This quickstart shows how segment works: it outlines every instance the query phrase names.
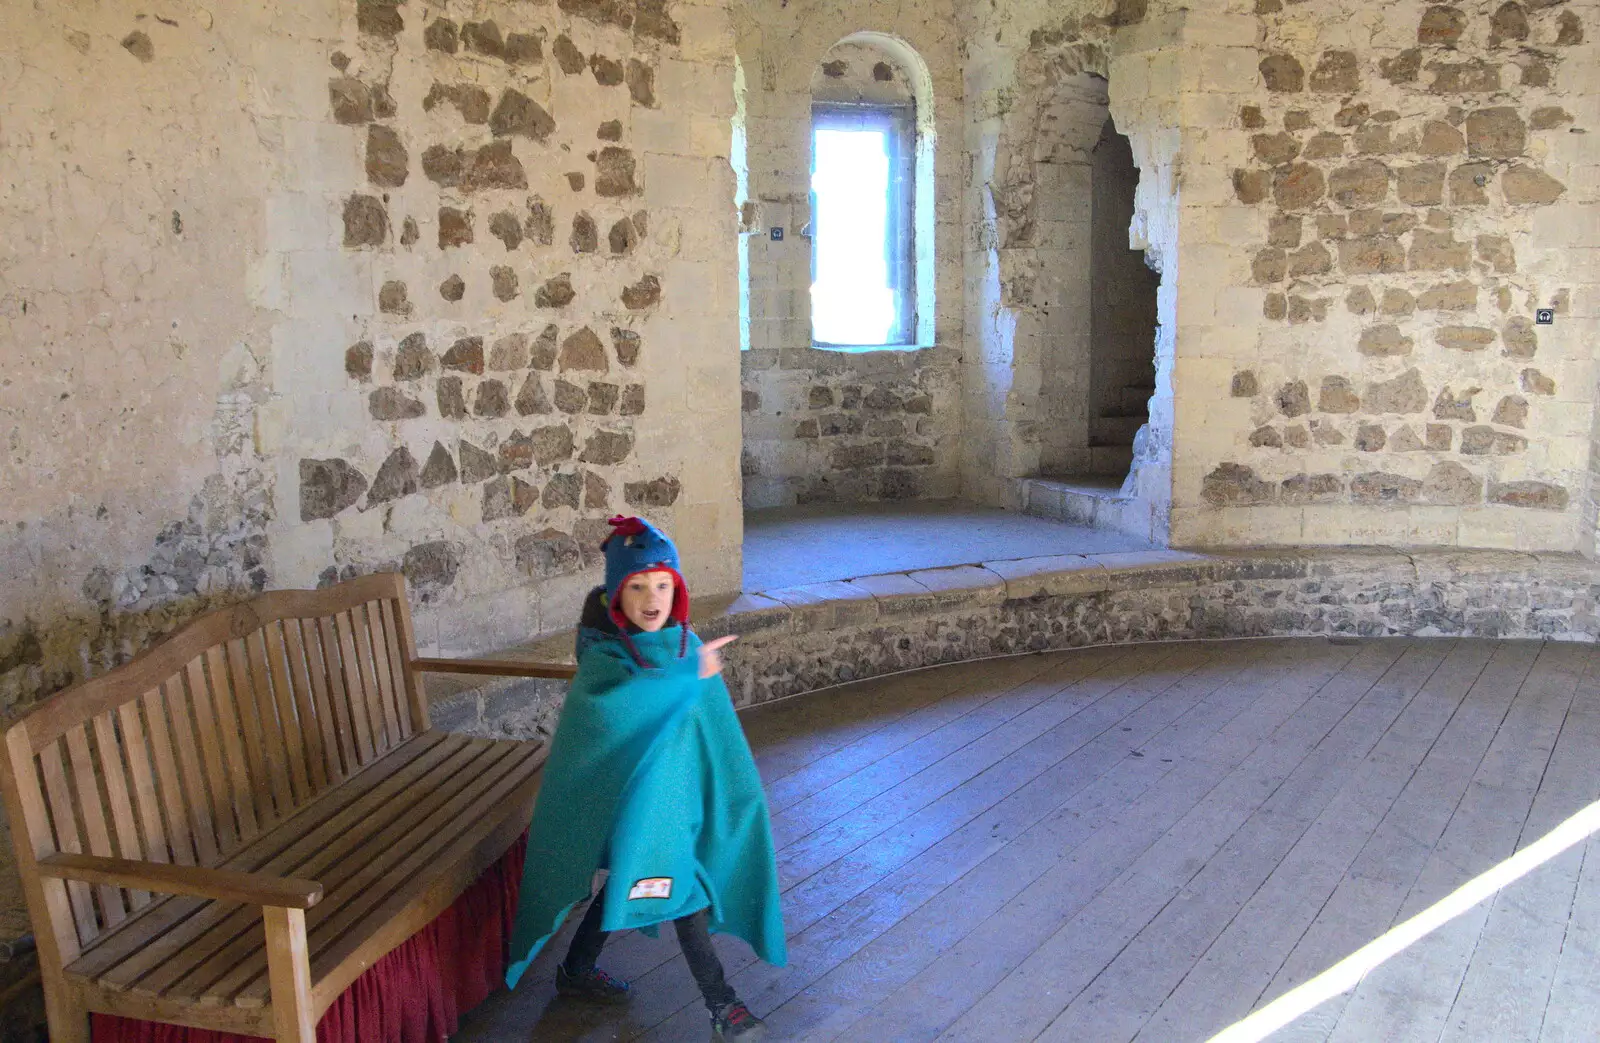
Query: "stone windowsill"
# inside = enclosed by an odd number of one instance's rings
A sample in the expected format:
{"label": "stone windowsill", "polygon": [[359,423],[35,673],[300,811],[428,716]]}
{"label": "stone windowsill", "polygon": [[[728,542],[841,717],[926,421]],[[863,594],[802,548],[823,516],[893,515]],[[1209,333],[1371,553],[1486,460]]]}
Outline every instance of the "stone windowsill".
{"label": "stone windowsill", "polygon": [[813,350],[845,354],[900,353],[910,353],[934,349],[936,344],[868,345],[843,345],[812,342],[811,346]]}

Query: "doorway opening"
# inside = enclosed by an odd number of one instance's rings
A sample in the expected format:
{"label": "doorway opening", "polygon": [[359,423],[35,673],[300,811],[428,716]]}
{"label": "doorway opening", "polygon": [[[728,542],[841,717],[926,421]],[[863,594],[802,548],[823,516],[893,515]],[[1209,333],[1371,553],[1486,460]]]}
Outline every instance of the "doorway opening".
{"label": "doorway opening", "polygon": [[1147,265],[1144,251],[1129,247],[1129,229],[1133,221],[1139,174],[1128,138],[1118,132],[1108,115],[1093,152],[1090,277],[1091,285],[1089,418],[1088,444],[1093,471],[1120,479],[1128,475],[1136,434],[1148,421],[1148,403],[1155,390],[1155,343],[1160,276]]}

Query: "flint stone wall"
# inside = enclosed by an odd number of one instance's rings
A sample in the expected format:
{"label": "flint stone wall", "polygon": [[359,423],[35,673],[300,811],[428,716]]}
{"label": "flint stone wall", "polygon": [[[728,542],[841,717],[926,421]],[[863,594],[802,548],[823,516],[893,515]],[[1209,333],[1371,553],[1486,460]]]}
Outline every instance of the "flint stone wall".
{"label": "flint stone wall", "polygon": [[[1587,641],[1600,640],[1600,573],[1578,555],[1472,551],[1300,550],[1202,556],[1165,551],[1040,558],[877,576],[746,596],[695,626],[702,639],[739,635],[727,654],[727,680],[737,705],[745,707],[886,674],[982,658],[1110,644],[1277,636],[1518,638]],[[532,681],[497,685],[435,699],[438,726],[488,736],[527,739],[549,736],[566,686],[560,682]],[[569,659],[570,636],[564,635],[518,651]]]}

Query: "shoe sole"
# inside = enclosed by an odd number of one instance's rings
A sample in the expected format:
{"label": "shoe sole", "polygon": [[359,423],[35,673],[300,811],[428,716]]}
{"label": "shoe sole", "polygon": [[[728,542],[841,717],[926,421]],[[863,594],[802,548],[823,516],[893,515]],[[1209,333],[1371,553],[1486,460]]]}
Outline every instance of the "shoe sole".
{"label": "shoe sole", "polygon": [[[760,1043],[766,1036],[766,1025],[762,1024],[745,1034],[737,1038],[736,1043]],[[734,1038],[726,1036],[719,1030],[713,1028],[712,1043],[723,1043]]]}

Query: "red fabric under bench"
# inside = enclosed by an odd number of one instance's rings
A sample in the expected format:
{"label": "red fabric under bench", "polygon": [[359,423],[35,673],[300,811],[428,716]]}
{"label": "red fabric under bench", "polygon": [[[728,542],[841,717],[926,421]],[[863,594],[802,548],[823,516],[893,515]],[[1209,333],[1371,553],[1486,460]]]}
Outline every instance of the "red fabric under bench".
{"label": "red fabric under bench", "polygon": [[[502,985],[521,880],[526,840],[525,834],[431,923],[365,971],[330,1007],[317,1026],[317,1043],[446,1043],[461,1017]],[[92,1043],[271,1043],[256,1037],[94,1014],[91,1023]]]}

